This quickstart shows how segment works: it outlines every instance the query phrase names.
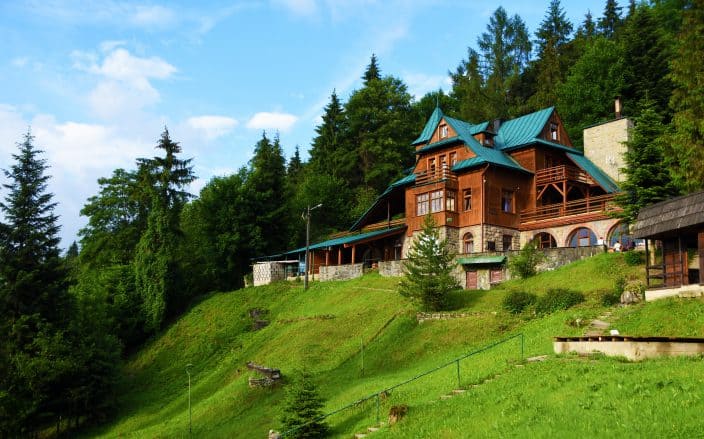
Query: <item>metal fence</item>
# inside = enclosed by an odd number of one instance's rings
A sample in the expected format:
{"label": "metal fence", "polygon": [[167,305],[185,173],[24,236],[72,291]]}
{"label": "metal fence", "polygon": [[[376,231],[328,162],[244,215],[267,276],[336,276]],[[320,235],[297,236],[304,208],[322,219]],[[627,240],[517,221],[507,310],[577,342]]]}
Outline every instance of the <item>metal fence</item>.
{"label": "metal fence", "polygon": [[376,392],[357,400],[334,411],[324,414],[308,423],[286,431],[280,434],[282,438],[289,436],[309,424],[314,422],[318,422],[344,411],[359,407],[366,402],[375,400],[376,420],[377,426],[380,422],[380,418],[381,400],[383,395],[388,395],[392,391],[400,387],[454,365],[456,366],[457,383],[457,387],[461,388],[461,372],[460,361],[495,348],[508,342],[516,339],[520,339],[520,360],[524,359],[524,333],[519,333],[465,354],[443,364],[419,374],[411,378]]}

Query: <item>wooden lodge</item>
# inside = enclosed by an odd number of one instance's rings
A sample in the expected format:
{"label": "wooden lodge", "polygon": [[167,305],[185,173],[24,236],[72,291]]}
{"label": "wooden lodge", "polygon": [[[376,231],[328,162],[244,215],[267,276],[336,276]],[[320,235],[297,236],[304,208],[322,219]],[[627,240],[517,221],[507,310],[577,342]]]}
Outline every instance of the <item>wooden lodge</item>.
{"label": "wooden lodge", "polygon": [[[624,147],[621,141],[608,143],[614,136],[608,123],[598,126],[598,139],[607,139],[607,144],[592,145],[585,142],[584,153],[573,146],[556,110],[551,107],[510,120],[495,120],[474,124],[446,116],[439,107],[435,109],[419,136],[413,143],[416,159],[414,168],[387,188],[347,232],[311,246],[311,256],[306,267],[311,273],[320,275],[324,280],[357,276],[366,267],[379,267],[383,274],[400,274],[400,264],[394,262],[405,258],[415,235],[420,231],[425,216],[430,214],[459,256],[458,260],[464,271],[457,275],[468,288],[477,287],[475,271],[487,270],[487,285],[502,280],[501,269],[506,263],[505,252],[519,249],[532,239],[542,248],[595,246],[602,242],[608,245],[630,239],[626,228],[608,213],[616,208],[612,198],[619,190],[614,176],[600,169],[591,159],[606,163],[603,154],[621,156]],[[304,247],[282,255],[290,259],[294,256],[303,261]],[[623,121],[618,118],[613,125],[625,132]]]}
{"label": "wooden lodge", "polygon": [[[704,191],[671,199],[647,207],[641,210],[634,227],[634,237],[646,239],[646,261],[646,280],[649,288],[675,289],[688,286],[704,285]],[[655,243],[656,248],[647,244],[649,241]]]}

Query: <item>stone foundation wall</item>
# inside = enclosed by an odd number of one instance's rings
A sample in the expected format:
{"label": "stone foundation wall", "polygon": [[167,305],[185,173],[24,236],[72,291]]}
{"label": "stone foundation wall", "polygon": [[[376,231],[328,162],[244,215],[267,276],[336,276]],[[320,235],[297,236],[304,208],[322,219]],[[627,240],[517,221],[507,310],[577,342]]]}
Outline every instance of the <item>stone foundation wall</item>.
{"label": "stone foundation wall", "polygon": [[381,276],[386,277],[399,277],[404,275],[403,271],[403,267],[404,261],[400,260],[394,261],[380,261],[378,264],[378,269]]}
{"label": "stone foundation wall", "polygon": [[[484,251],[488,250],[488,241],[494,241],[496,251],[501,251],[516,250],[520,248],[520,232],[514,229],[490,225],[484,225]],[[511,249],[503,249],[503,235],[512,235]],[[478,239],[475,236],[475,247]]]}
{"label": "stone foundation wall", "polygon": [[538,265],[538,271],[548,271],[573,262],[602,253],[606,250],[603,246],[592,246],[588,247],[569,247],[546,249],[542,249],[546,257],[544,261]]}
{"label": "stone foundation wall", "polygon": [[319,281],[341,280],[345,280],[357,278],[363,276],[363,263],[356,263],[358,264],[353,264],[333,266],[321,266],[319,272]]}
{"label": "stone foundation wall", "polygon": [[253,282],[254,286],[266,285],[272,282],[286,279],[285,278],[285,271],[284,264],[273,262],[263,262],[253,264]]}

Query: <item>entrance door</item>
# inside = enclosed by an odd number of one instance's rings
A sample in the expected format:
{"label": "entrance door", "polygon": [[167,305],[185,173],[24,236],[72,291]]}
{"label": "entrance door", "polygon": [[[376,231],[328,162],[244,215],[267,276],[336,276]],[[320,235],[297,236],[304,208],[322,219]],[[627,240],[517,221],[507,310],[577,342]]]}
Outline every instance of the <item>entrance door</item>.
{"label": "entrance door", "polygon": [[466,272],[466,289],[477,289],[478,285],[477,276],[477,271],[475,270],[471,270]]}

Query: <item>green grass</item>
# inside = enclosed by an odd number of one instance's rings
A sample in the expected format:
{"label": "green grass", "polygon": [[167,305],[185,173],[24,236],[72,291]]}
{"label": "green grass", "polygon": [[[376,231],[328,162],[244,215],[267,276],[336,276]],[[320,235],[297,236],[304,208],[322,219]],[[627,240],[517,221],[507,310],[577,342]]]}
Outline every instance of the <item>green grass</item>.
{"label": "green grass", "polygon": [[[513,280],[492,291],[464,291],[451,297],[453,310],[473,312],[473,317],[443,321],[415,322],[415,306],[396,292],[398,279],[371,274],[351,281],[314,283],[306,293],[300,283],[283,283],[208,296],[126,362],[119,390],[119,406],[111,422],[84,434],[91,437],[186,437],[188,432],[187,386],[186,365],[191,364],[194,437],[265,437],[270,428],[278,429],[285,384],[271,389],[250,389],[246,381],[254,374],[245,368],[247,360],[279,369],[289,378],[304,368],[313,374],[329,412],[480,347],[518,333],[525,334],[525,356],[552,354],[552,336],[582,334],[586,327],[577,325],[603,313],[599,295],[612,288],[617,277],[637,277],[642,267],[627,267],[620,254],[603,254],[524,281]],[[458,385],[455,365],[396,389],[379,402],[382,419],[393,405],[406,404],[411,408],[406,419],[379,434],[404,437],[466,437],[467,429],[478,436],[517,436],[529,433],[548,435],[552,431],[589,435],[602,417],[604,423],[627,422],[636,412],[624,406],[641,404],[631,389],[618,398],[617,383],[651,392],[655,401],[674,389],[689,389],[683,377],[699,372],[699,364],[688,360],[651,361],[636,365],[610,360],[587,361],[566,357],[517,369],[521,345],[517,338],[494,349],[460,362],[462,387],[481,382],[499,373],[502,377],[463,396],[440,402],[438,397]],[[615,310],[612,321],[620,331],[652,335],[699,335],[704,327],[704,302],[667,301]],[[515,316],[501,310],[501,301],[508,291],[523,290],[542,295],[551,287],[566,287],[583,292],[588,300],[574,308],[539,318],[527,314]],[[335,437],[347,437],[375,423],[376,401],[372,400],[328,418]],[[605,403],[595,406],[589,417],[577,416],[562,430],[553,430],[565,410],[583,413],[590,394],[618,406],[612,416]],[[255,307],[267,309],[270,325],[259,331],[252,331],[248,310]],[[661,368],[672,382],[656,392],[651,389]],[[576,392],[583,392],[582,375],[597,390],[569,397]],[[679,416],[674,402],[663,409],[663,416]],[[365,345],[363,374],[360,343]],[[702,402],[680,394],[689,404]],[[649,402],[642,409],[654,411],[656,407]]]}

